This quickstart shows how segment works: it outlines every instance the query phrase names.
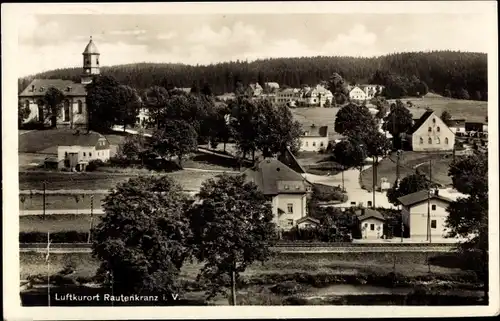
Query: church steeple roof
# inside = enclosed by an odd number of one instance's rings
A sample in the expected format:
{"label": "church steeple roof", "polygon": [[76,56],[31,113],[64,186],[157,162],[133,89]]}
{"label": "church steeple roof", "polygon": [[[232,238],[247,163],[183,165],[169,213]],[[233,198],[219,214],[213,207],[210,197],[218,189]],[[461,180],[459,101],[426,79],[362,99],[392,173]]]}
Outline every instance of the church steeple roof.
{"label": "church steeple roof", "polygon": [[90,37],[90,40],[83,53],[84,54],[99,54],[99,52],[97,48],[92,39],[92,37]]}

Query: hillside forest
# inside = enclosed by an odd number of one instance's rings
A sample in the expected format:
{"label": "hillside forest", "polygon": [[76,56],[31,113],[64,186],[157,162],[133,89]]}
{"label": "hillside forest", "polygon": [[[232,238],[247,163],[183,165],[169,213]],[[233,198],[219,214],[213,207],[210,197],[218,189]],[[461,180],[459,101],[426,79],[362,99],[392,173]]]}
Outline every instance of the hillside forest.
{"label": "hillside forest", "polygon": [[[266,82],[278,82],[281,88],[286,87],[298,88],[307,85],[315,85],[328,79],[333,73],[337,73],[350,84],[359,84],[368,83],[386,86],[385,95],[388,99],[423,95],[430,91],[448,97],[460,99],[487,100],[487,55],[483,53],[473,53],[452,51],[397,53],[372,58],[354,57],[327,57],[323,56],[313,57],[260,59],[252,62],[242,61],[226,62],[208,65],[192,65],[161,63],[138,63],[100,68],[102,74],[111,76],[121,83],[140,90],[156,86],[160,86],[169,89],[176,87],[180,88],[193,87],[201,88],[209,86],[213,94],[218,95],[234,91],[238,84],[247,85],[256,81],[262,85]],[[43,78],[80,80],[81,68],[77,67],[49,71],[18,79],[19,92],[25,88],[33,78]]]}

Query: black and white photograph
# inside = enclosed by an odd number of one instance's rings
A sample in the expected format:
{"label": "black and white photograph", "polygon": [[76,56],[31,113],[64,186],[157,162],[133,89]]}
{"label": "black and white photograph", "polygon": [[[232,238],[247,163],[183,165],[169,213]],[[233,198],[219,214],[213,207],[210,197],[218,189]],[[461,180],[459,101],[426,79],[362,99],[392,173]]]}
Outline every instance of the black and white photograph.
{"label": "black and white photograph", "polygon": [[159,317],[204,319],[206,310],[214,317],[285,317],[440,316],[499,315],[498,197],[489,198],[489,191],[498,196],[498,61],[497,4],[492,1],[459,1],[271,2],[226,3],[2,4],[2,117],[4,281],[4,305],[9,307],[11,318],[27,317],[35,319],[143,317],[146,312]]}

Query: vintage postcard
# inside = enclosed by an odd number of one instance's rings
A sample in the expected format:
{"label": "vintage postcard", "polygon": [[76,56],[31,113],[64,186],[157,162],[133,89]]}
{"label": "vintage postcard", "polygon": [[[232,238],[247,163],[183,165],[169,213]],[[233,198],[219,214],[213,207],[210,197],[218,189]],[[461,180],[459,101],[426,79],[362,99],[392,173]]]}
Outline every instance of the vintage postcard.
{"label": "vintage postcard", "polygon": [[7,320],[29,319],[268,318],[473,316],[494,315],[499,312],[498,196],[498,44],[496,2],[480,1],[368,2],[154,3],[2,4],[2,94],[4,303]]}

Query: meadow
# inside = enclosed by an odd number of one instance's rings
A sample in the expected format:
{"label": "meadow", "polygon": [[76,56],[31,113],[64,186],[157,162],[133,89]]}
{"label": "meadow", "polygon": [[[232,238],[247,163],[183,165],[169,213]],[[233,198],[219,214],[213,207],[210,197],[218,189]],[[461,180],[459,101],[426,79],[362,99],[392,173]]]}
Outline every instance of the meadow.
{"label": "meadow", "polygon": [[[72,231],[88,233],[90,229],[90,223],[91,219],[90,215],[80,214],[59,214],[57,215],[46,215],[45,217],[42,215],[27,215],[19,217],[19,232],[38,232],[45,233],[49,232],[53,233],[55,232]],[[94,215],[93,222],[94,226],[100,222],[103,215]]]}
{"label": "meadow", "polygon": [[[47,181],[46,188],[50,190],[68,189],[97,190],[105,190],[113,188],[119,183],[122,183],[134,177],[138,174],[122,173],[90,172],[74,173],[51,171],[25,171],[19,173],[19,186],[20,190],[31,190],[35,189],[39,190],[43,189],[43,182]],[[219,172],[211,172],[183,170],[169,173],[147,172],[151,175],[164,175],[172,178],[176,181],[187,191],[197,191],[203,182],[222,173]],[[141,173],[146,174],[147,171]]]}
{"label": "meadow", "polygon": [[[419,172],[426,175],[428,178],[432,174],[432,181],[443,186],[450,186],[452,183],[451,179],[448,175],[448,168],[452,161],[452,155],[449,153],[428,153],[405,151],[400,159],[400,167],[399,171],[401,179],[416,172],[417,167]],[[396,155],[392,154],[391,156],[384,159],[377,165],[377,171],[378,179],[376,183],[376,187],[380,187],[381,178],[386,178],[391,185],[395,182],[396,178],[397,166]],[[363,170],[361,174],[362,188],[369,190],[372,190],[373,178],[373,167]],[[429,161],[431,161],[432,168],[432,173],[429,170]]]}

